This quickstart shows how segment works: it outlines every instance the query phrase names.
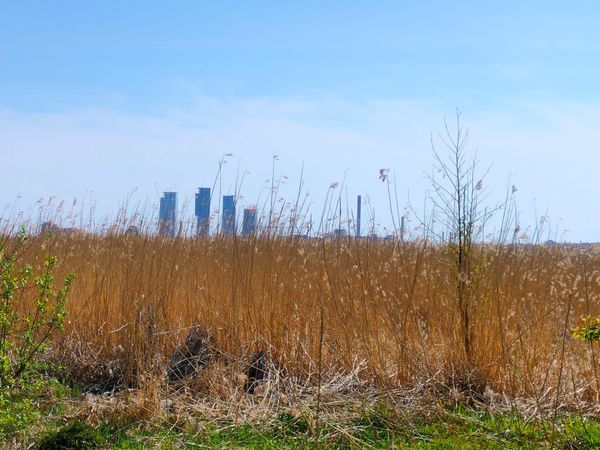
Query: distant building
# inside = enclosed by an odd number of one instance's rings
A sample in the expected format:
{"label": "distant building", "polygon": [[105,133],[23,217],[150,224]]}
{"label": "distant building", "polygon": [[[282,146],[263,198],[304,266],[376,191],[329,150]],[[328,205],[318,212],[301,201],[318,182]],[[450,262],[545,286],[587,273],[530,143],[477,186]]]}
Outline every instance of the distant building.
{"label": "distant building", "polygon": [[332,236],[336,238],[346,237],[348,234],[346,229],[338,228],[333,230]]}
{"label": "distant building", "polygon": [[361,237],[361,221],[362,201],[362,196],[358,194],[357,199],[357,212],[356,225],[356,229],[355,234],[357,238]]}
{"label": "distant building", "polygon": [[57,225],[52,222],[45,222],[40,225],[39,234],[44,236],[51,235],[69,235],[80,234],[83,232],[77,228],[69,227],[61,227]]}
{"label": "distant building", "polygon": [[195,194],[195,214],[197,218],[197,236],[206,236],[209,234],[210,222],[210,212],[211,190],[210,188],[199,188],[199,192]]}
{"label": "distant building", "polygon": [[41,224],[40,229],[40,235],[44,235],[53,234],[57,233],[60,229],[60,227],[49,221]]}
{"label": "distant building", "polygon": [[404,239],[406,228],[405,224],[406,220],[405,216],[403,216],[401,217],[400,234],[400,239]]}
{"label": "distant building", "polygon": [[223,198],[222,226],[222,233],[226,235],[236,235],[236,205],[235,196],[231,195],[224,195]]}
{"label": "distant building", "polygon": [[162,236],[174,238],[176,233],[177,192],[164,192],[163,196],[160,200],[159,217],[159,234]]}
{"label": "distant building", "polygon": [[255,234],[257,227],[257,208],[246,208],[244,210],[242,230],[242,235],[247,236]]}
{"label": "distant building", "polygon": [[134,225],[131,225],[126,229],[125,234],[126,235],[131,236],[135,236],[139,235],[139,231],[138,227]]}
{"label": "distant building", "polygon": [[332,230],[324,233],[319,236],[320,239],[334,239],[332,240],[349,237],[348,236],[348,232],[346,229],[340,228],[336,228]]}

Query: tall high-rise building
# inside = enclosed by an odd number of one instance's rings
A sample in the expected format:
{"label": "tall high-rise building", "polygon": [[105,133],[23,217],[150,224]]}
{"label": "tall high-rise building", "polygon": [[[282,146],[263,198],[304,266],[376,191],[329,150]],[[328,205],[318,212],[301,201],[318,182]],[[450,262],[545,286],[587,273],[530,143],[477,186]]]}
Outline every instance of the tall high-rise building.
{"label": "tall high-rise building", "polygon": [[171,238],[175,237],[176,229],[177,203],[177,192],[164,192],[160,200],[159,217],[159,234],[162,236],[171,237]]}
{"label": "tall high-rise building", "polygon": [[223,198],[222,226],[222,233],[226,235],[236,235],[236,205],[235,196],[231,195],[224,195]]}
{"label": "tall high-rise building", "polygon": [[247,236],[253,235],[256,231],[257,227],[257,208],[244,208],[242,231],[242,235]]}
{"label": "tall high-rise building", "polygon": [[197,236],[206,236],[209,234],[210,222],[210,210],[211,188],[199,188],[199,192],[195,194],[195,214],[197,218]]}

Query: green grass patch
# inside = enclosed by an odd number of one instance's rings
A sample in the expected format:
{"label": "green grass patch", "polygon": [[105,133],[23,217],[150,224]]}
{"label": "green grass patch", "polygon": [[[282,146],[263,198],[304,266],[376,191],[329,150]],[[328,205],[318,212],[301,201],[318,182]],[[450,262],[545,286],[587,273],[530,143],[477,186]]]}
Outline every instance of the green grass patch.
{"label": "green grass patch", "polygon": [[27,378],[17,385],[0,391],[0,442],[17,441],[25,440],[33,435],[51,429],[61,422],[61,417],[65,414],[67,406],[65,399],[72,398],[72,389],[52,377],[38,376]]}
{"label": "green grass patch", "polygon": [[496,415],[465,410],[456,410],[440,413],[430,417],[419,416],[398,421],[395,413],[382,417],[381,412],[371,413],[351,424],[324,423],[318,440],[307,424],[290,415],[281,415],[269,423],[221,426],[207,424],[205,431],[194,433],[176,432],[163,427],[140,431],[134,429],[122,430],[118,437],[110,442],[111,448],[124,449],[167,448],[237,448],[260,449],[301,448],[305,449],[320,448],[348,449],[352,448],[463,449],[538,449],[542,448],[579,450],[600,448],[600,422],[565,417],[555,421],[526,421],[518,415]]}
{"label": "green grass patch", "polygon": [[139,449],[204,448],[291,449],[331,448],[344,449],[356,448],[439,449],[567,449],[578,450],[600,448],[600,421],[574,416],[562,416],[552,420],[528,420],[516,413],[493,413],[461,407],[426,411],[397,411],[383,404],[357,415],[340,406],[340,414],[321,417],[318,439],[313,412],[308,409],[283,412],[263,422],[239,424],[197,418],[192,430],[176,423],[120,422],[102,422],[93,426],[72,419],[74,408],[70,404],[81,400],[80,393],[52,378],[39,378],[18,389],[0,392],[0,448],[31,447],[33,443],[39,449],[92,448]]}
{"label": "green grass patch", "polygon": [[44,435],[37,446],[38,450],[53,450],[76,449],[86,449],[91,450],[99,448],[105,441],[99,432],[95,428],[80,421],[74,421],[57,430]]}

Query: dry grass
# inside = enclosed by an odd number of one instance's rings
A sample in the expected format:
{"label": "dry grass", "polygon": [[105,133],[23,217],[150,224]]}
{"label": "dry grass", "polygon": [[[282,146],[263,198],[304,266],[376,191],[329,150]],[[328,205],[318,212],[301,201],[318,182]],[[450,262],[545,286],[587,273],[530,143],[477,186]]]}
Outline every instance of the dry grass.
{"label": "dry grass", "polygon": [[[283,237],[267,238],[244,238],[162,239],[151,236],[73,234],[56,236],[50,241],[37,237],[30,239],[27,258],[41,263],[45,250],[59,256],[58,276],[72,270],[78,274],[70,295],[69,317],[65,332],[54,339],[51,358],[66,365],[72,377],[85,383],[158,390],[144,409],[159,411],[168,388],[163,380],[168,360],[194,324],[200,324],[213,338],[217,351],[206,368],[174,396],[230,405],[250,402],[256,407],[257,397],[289,407],[299,404],[294,398],[315,389],[319,354],[321,350],[324,385],[346,380],[337,384],[339,393],[377,390],[383,394],[391,392],[428,392],[451,398],[464,396],[481,402],[520,399],[537,409],[584,408],[599,397],[589,347],[571,338],[569,332],[581,315],[600,314],[600,254],[592,249],[582,250],[571,247],[499,245],[478,248],[471,311],[473,355],[468,363],[461,349],[461,328],[454,295],[456,282],[446,249],[423,241],[306,240]],[[253,352],[266,351],[272,369],[255,396],[244,394],[245,370]],[[320,313],[325,318],[321,348]]]}

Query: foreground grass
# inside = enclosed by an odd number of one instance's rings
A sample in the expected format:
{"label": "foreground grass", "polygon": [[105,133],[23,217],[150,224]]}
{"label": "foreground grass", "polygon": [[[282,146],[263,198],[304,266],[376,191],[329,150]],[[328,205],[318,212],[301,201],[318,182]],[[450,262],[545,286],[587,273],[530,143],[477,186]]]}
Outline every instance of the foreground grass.
{"label": "foreground grass", "polygon": [[536,448],[585,449],[600,448],[600,421],[574,416],[558,416],[553,418],[528,420],[518,413],[494,412],[472,409],[462,406],[438,407],[422,411],[395,411],[382,405],[372,408],[349,420],[344,417],[344,405],[340,405],[339,421],[322,420],[317,434],[316,424],[306,417],[283,412],[267,420],[237,424],[225,419],[198,417],[193,431],[175,420],[133,420],[114,417],[97,421],[78,415],[84,397],[75,389],[68,387],[53,379],[31,382],[24,388],[0,393],[0,436],[1,448],[36,448],[47,449],[70,448],[162,449],[183,448],[246,448],[269,449],[292,448],[416,448],[420,449],[471,448]]}

